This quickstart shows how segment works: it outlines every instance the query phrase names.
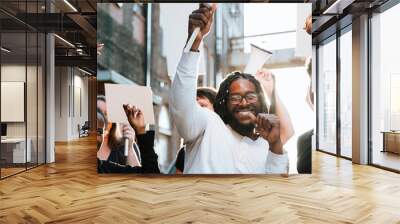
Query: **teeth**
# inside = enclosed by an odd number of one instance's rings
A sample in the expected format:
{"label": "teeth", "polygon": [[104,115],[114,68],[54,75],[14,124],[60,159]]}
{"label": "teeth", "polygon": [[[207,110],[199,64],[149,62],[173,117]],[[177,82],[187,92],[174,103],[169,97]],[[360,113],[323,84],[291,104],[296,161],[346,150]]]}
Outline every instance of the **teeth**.
{"label": "teeth", "polygon": [[252,112],[248,111],[240,111],[237,113],[244,115],[248,115]]}
{"label": "teeth", "polygon": [[254,111],[237,111],[240,113],[252,113]]}

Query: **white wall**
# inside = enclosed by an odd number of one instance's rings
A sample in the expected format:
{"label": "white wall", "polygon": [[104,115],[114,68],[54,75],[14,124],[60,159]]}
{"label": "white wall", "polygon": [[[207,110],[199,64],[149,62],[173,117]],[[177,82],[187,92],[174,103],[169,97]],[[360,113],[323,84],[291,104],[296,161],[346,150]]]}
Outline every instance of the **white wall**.
{"label": "white wall", "polygon": [[[71,119],[71,123],[72,129],[70,134],[76,139],[79,135],[78,130],[77,128],[78,124],[83,125],[85,121],[88,121],[88,78],[86,77],[81,76],[82,73],[77,70],[75,70],[74,81],[73,86],[74,84],[74,89],[72,99],[74,99],[74,102],[70,105],[74,105],[74,108],[72,108],[72,112],[73,118]],[[79,110],[79,109],[81,109],[81,114]]]}
{"label": "white wall", "polygon": [[[31,150],[32,160],[34,163],[38,157],[40,163],[44,163],[44,132],[45,134],[44,127],[45,123],[44,118],[44,88],[42,68],[39,66],[37,71],[37,66],[28,66],[17,64],[9,64],[1,66],[1,81],[4,82],[10,81],[11,82],[24,82],[26,85],[26,108],[25,105],[21,108],[24,115],[26,110],[27,117],[26,121],[18,122],[7,122],[7,138],[25,138],[25,134],[29,140]],[[9,108],[1,108],[2,111],[7,110],[12,110]],[[9,112],[13,113],[13,111],[6,111]],[[24,92],[20,93],[24,95]],[[8,96],[2,96],[3,98]],[[37,152],[39,155],[37,158]]]}
{"label": "white wall", "polygon": [[[19,65],[2,65],[1,68],[1,81],[18,81],[25,82],[25,75],[26,71],[25,70],[25,66]],[[7,123],[7,137],[25,137],[25,123],[23,122],[11,122]],[[1,108],[1,110],[5,110],[8,108]]]}
{"label": "white wall", "polygon": [[[5,82],[9,81],[26,82],[25,78],[26,74],[26,68],[28,73],[29,74],[36,74],[36,67],[31,66],[25,67],[25,65],[2,65],[1,70],[1,81]],[[7,137],[25,137],[25,122],[7,122]],[[27,107],[30,107],[27,112],[31,110],[36,107],[37,103],[36,94],[36,80],[32,80],[28,74],[28,78],[27,99]],[[36,123],[37,117],[36,113],[36,109],[34,109],[35,113],[27,113],[27,121]],[[29,128],[32,127],[36,135],[36,125],[29,123],[28,126],[28,137],[31,132]],[[1,110],[6,110],[9,108],[1,108]]]}
{"label": "white wall", "polygon": [[55,141],[68,141],[68,132],[67,117],[69,116],[68,111],[68,102],[69,98],[68,93],[68,67],[56,67],[55,70]]}
{"label": "white wall", "polygon": [[[55,98],[55,141],[67,141],[79,138],[78,128],[78,124],[83,125],[85,121],[88,121],[88,78],[83,76],[83,73],[75,68],[69,67],[56,67]],[[82,112],[81,114],[79,108],[81,106]]]}

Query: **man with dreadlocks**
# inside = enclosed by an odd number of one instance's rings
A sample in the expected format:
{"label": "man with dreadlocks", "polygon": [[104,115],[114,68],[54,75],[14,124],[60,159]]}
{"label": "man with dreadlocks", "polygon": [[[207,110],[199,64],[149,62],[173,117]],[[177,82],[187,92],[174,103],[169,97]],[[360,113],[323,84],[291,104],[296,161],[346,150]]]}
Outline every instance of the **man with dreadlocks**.
{"label": "man with dreadlocks", "polygon": [[182,54],[172,86],[170,98],[170,106],[172,117],[177,127],[179,134],[186,140],[185,168],[183,173],[218,173],[222,174],[243,173],[251,174],[268,173],[288,173],[288,154],[283,150],[283,145],[280,136],[280,122],[277,116],[269,114],[262,87],[253,75],[236,72],[229,75],[221,84],[214,103],[215,113],[196,104],[197,63],[199,58],[199,47],[203,39],[209,32],[215,10],[215,5],[211,6],[201,3],[199,9],[193,11],[189,17],[189,38],[197,26],[201,29],[191,47],[190,52]]}

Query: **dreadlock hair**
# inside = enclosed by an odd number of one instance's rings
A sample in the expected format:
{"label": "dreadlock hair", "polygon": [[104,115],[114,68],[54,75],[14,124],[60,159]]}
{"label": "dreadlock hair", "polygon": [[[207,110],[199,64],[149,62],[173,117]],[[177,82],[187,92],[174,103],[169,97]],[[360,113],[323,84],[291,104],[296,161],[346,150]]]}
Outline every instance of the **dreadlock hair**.
{"label": "dreadlock hair", "polygon": [[268,113],[268,109],[265,98],[264,92],[262,87],[258,80],[256,80],[254,76],[250,74],[243,73],[236,71],[228,75],[221,83],[213,106],[215,111],[221,118],[224,122],[226,124],[230,123],[232,118],[228,110],[227,105],[229,99],[230,91],[230,87],[233,81],[240,79],[244,79],[250,81],[255,85],[256,89],[256,93],[261,106],[261,113]]}

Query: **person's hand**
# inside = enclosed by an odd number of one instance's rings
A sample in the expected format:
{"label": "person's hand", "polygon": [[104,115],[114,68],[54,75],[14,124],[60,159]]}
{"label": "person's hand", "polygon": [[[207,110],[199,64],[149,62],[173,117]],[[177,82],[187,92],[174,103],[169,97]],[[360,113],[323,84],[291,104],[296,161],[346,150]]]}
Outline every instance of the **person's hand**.
{"label": "person's hand", "polygon": [[213,19],[213,15],[216,9],[216,4],[212,4],[212,5],[205,3],[200,3],[199,9],[195,10],[189,15],[188,32],[188,40],[194,31],[196,27],[200,27],[200,32],[198,33],[194,42],[191,49],[195,51],[199,49],[198,48],[203,38],[209,33],[212,23]]}
{"label": "person's hand", "polygon": [[144,116],[141,110],[135,106],[129,105],[131,104],[124,104],[123,107],[126,114],[128,120],[131,126],[135,130],[137,134],[145,134],[145,127]]}
{"label": "person's hand", "polygon": [[280,134],[280,121],[278,117],[276,115],[272,114],[259,113],[257,116],[255,123],[256,125],[256,132],[258,132],[261,137],[268,141],[270,148],[271,151],[276,154],[283,154],[283,149],[282,147],[283,145],[281,141]]}
{"label": "person's hand", "polygon": [[131,127],[127,124],[121,124],[122,134],[123,138],[125,139],[125,138],[129,140],[129,145],[132,145],[135,140],[135,132],[132,127]]}
{"label": "person's hand", "polygon": [[305,24],[303,28],[310,36],[312,33],[312,17],[311,15],[307,17]]}
{"label": "person's hand", "polygon": [[255,73],[255,78],[259,81],[267,95],[269,99],[271,99],[274,88],[274,82],[273,73],[270,71],[264,68],[262,69],[257,71],[256,75]]}
{"label": "person's hand", "polygon": [[126,165],[128,165],[132,167],[139,166],[140,166],[140,163],[138,158],[133,148],[133,147],[135,140],[135,132],[131,126],[127,124],[121,124],[122,131],[122,135],[124,139],[128,139],[128,152],[126,160]]}
{"label": "person's hand", "polygon": [[104,45],[103,43],[97,43],[97,55],[101,55],[101,50],[103,49]]}

